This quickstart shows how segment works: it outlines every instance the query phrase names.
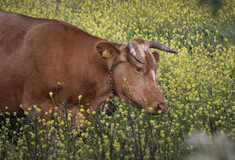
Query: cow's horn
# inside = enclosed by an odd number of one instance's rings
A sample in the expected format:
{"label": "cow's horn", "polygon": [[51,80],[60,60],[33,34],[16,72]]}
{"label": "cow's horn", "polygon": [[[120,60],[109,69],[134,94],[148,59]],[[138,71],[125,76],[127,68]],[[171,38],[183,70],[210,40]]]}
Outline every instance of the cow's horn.
{"label": "cow's horn", "polygon": [[164,51],[172,53],[179,53],[170,49],[164,45],[160,43],[152,41],[148,41],[149,47],[150,48],[154,48]]}
{"label": "cow's horn", "polygon": [[138,57],[136,53],[134,43],[133,42],[129,42],[128,44],[129,50],[131,54],[135,59],[137,61],[142,64],[144,64]]}

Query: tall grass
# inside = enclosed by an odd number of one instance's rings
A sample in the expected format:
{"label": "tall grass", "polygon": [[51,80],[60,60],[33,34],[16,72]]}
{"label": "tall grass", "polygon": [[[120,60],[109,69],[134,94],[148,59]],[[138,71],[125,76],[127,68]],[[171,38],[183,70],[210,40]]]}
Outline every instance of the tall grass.
{"label": "tall grass", "polygon": [[[1,121],[0,136],[0,159],[182,159],[191,155],[197,150],[194,143],[187,145],[184,137],[191,137],[196,130],[206,133],[211,141],[218,135],[226,136],[234,143],[235,136],[234,121],[234,113],[235,109],[234,96],[234,59],[235,47],[230,41],[234,19],[234,0],[225,0],[223,6],[217,13],[216,17],[212,15],[209,5],[199,7],[197,0],[187,1],[183,0],[175,1],[171,0],[147,1],[136,0],[132,1],[112,0],[99,1],[51,0],[28,0],[24,1],[18,0],[5,0],[0,2],[0,9],[36,17],[51,18],[69,22],[97,36],[121,43],[126,43],[135,38],[158,41],[179,52],[178,56],[160,52],[161,59],[157,73],[157,83],[161,89],[168,106],[167,114],[155,116],[147,115],[143,110],[139,110],[117,99],[116,104],[120,108],[111,116],[107,116],[100,110],[90,113],[95,116],[92,122],[87,122],[88,128],[76,127],[71,124],[71,114],[64,109],[64,116],[59,116],[65,106],[56,106],[57,112],[49,122],[38,117],[40,110],[35,106],[35,118],[31,120],[27,118],[19,118],[11,119],[6,117]],[[38,125],[45,129],[38,129]],[[1,113],[2,117],[8,115]],[[50,96],[55,100],[56,96]]]}

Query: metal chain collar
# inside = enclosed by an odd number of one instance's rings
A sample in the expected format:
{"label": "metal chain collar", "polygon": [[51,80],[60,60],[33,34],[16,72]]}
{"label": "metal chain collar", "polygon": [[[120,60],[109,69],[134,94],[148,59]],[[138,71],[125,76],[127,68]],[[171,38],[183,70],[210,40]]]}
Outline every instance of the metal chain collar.
{"label": "metal chain collar", "polygon": [[114,65],[112,65],[109,71],[110,73],[110,86],[112,90],[113,95],[114,97],[118,95],[117,94],[114,88],[113,79],[113,73]]}
{"label": "metal chain collar", "polygon": [[[110,116],[111,115],[115,112],[118,107],[118,106],[114,104],[115,98],[117,95],[117,93],[114,88],[113,77],[113,71],[116,66],[122,62],[120,60],[119,62],[111,66],[109,70],[110,75],[109,79],[110,81],[110,85],[113,95],[113,97],[111,101],[107,101],[107,99],[102,107],[102,111],[105,111],[106,115]],[[119,44],[115,47],[119,47],[118,48],[123,44]],[[108,108],[105,108],[106,103],[108,106]]]}
{"label": "metal chain collar", "polygon": [[109,71],[110,73],[110,79],[109,77],[110,81],[110,86],[112,90],[112,92],[115,98],[116,95],[117,97],[118,95],[114,88],[113,79],[113,71],[115,67],[116,67],[121,63],[123,62],[121,61],[117,62],[116,64],[112,65]]}
{"label": "metal chain collar", "polygon": [[[110,86],[112,90],[113,96],[112,100],[107,101],[107,99],[105,102],[103,106],[102,107],[102,111],[105,111],[106,115],[110,116],[111,115],[115,112],[118,107],[118,106],[114,104],[115,99],[117,95],[117,94],[114,88],[113,79],[113,71],[116,66],[122,62],[118,62],[117,64],[111,66],[110,71],[109,69],[110,75],[110,79],[109,77],[110,82]],[[108,107],[106,109],[105,106],[107,103]]]}

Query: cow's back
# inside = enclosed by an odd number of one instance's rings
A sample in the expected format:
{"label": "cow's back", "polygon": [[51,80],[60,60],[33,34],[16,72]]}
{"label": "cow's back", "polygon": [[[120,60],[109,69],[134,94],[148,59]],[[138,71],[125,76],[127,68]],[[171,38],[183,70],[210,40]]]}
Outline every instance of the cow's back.
{"label": "cow's back", "polygon": [[22,94],[24,85],[24,82],[26,77],[25,68],[24,69],[25,64],[30,63],[24,56],[23,50],[24,50],[23,46],[25,37],[28,31],[33,27],[39,24],[44,23],[48,20],[44,19],[38,19],[32,18],[25,16],[7,12],[0,11],[0,66],[0,109],[4,110],[7,105],[9,110],[10,111],[22,112],[19,106],[21,103]]}
{"label": "cow's back", "polygon": [[49,20],[44,19],[40,19],[28,17],[23,15],[1,11],[0,12],[0,26],[1,24],[0,31],[0,56],[4,55],[8,55],[13,53],[19,49],[22,45],[24,40],[24,37],[28,30],[29,30],[34,26],[45,22]]}
{"label": "cow's back", "polygon": [[[69,101],[77,101],[76,94],[81,93],[85,96],[91,94],[87,90],[90,86],[86,87],[86,84],[95,84],[94,79],[95,73],[106,69],[106,65],[103,59],[93,51],[95,43],[102,39],[91,35],[84,31],[68,23],[56,20],[43,19],[33,18],[17,14],[0,11],[0,94],[0,109],[4,111],[5,106],[8,106],[10,112],[19,112],[23,113],[18,104],[28,107],[37,104],[45,107],[50,105],[51,101],[48,95],[49,92],[55,90],[57,81],[64,82],[64,86],[67,90],[66,94]],[[59,99],[63,100],[64,96],[62,90],[58,94]],[[87,73],[87,65],[93,72]],[[92,61],[95,61],[97,65],[93,65]]]}

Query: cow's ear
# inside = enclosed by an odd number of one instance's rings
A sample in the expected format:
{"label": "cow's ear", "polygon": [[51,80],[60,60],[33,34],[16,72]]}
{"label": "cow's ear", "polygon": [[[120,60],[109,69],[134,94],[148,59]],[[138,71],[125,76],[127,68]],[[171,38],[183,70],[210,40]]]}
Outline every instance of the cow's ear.
{"label": "cow's ear", "polygon": [[157,64],[160,60],[160,56],[158,52],[155,51],[151,53],[153,54],[153,55],[156,60]]}
{"label": "cow's ear", "polygon": [[116,55],[116,56],[119,55],[120,55],[120,50],[113,44],[107,41],[100,41],[98,42],[97,42],[95,47],[98,53],[104,58],[110,58]]}

